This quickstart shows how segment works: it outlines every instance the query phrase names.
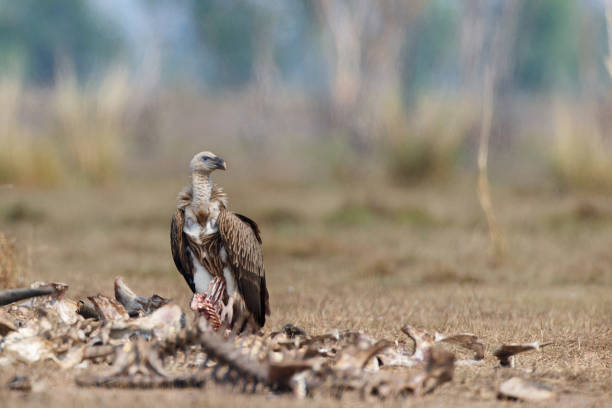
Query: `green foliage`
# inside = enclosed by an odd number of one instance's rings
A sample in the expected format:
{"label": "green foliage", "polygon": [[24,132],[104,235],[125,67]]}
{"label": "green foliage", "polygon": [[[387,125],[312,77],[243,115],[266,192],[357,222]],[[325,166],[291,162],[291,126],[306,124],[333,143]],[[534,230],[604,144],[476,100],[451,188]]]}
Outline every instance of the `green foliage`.
{"label": "green foliage", "polygon": [[13,203],[5,208],[0,210],[3,219],[8,223],[15,223],[24,222],[37,223],[45,220],[46,216],[42,210],[33,207],[28,203],[24,201],[18,201]]}
{"label": "green foliage", "polygon": [[49,83],[55,78],[59,64],[64,58],[73,63],[80,78],[84,77],[97,70],[103,69],[121,48],[121,41],[116,31],[109,22],[95,14],[88,1],[82,0],[59,0],[47,1],[25,0],[15,1],[5,0],[0,3],[0,70],[14,72],[16,67],[25,69],[27,78],[40,83]]}
{"label": "green foliage", "polygon": [[413,206],[407,206],[392,208],[372,200],[365,201],[348,201],[327,215],[324,222],[344,226],[364,225],[373,222],[380,221],[403,224],[423,228],[431,228],[444,224],[438,219],[424,208]]}
{"label": "green foliage", "polygon": [[583,200],[568,210],[567,209],[551,213],[546,220],[547,226],[553,230],[558,231],[567,231],[573,233],[580,229],[592,231],[595,230],[604,230],[609,228],[612,223],[612,213],[606,209],[600,207],[589,201]]}
{"label": "green foliage", "polygon": [[388,151],[387,165],[392,181],[403,184],[411,184],[431,179],[437,171],[436,168],[436,161],[434,150],[434,146],[432,142],[423,138],[413,138],[407,137],[404,141],[394,146]]}
{"label": "green foliage", "polygon": [[531,0],[523,2],[518,19],[514,49],[516,61],[515,83],[520,87],[532,90],[547,89],[560,84],[577,83],[579,70],[578,49],[579,27],[577,21],[577,12],[576,3],[572,0]]}
{"label": "green foliage", "polygon": [[258,45],[261,41],[267,23],[266,14],[252,2],[247,0],[195,0],[191,4],[194,20],[199,38],[213,58],[210,82],[216,86],[243,85],[251,79],[253,71]]}
{"label": "green foliage", "polygon": [[381,214],[377,211],[377,208],[371,205],[364,205],[348,202],[327,216],[326,221],[332,224],[349,226],[350,225],[362,225],[371,222],[380,217]]}
{"label": "green foliage", "polygon": [[440,96],[430,96],[422,97],[416,102],[411,116],[406,122],[398,121],[389,125],[389,142],[383,152],[386,158],[386,168],[392,182],[405,185],[436,180],[443,180],[449,177],[457,167],[460,157],[460,153],[464,150],[469,134],[477,122],[478,115],[473,106],[473,102],[464,97],[454,97],[450,95]]}
{"label": "green foliage", "polygon": [[403,53],[402,74],[404,82],[404,95],[410,100],[415,97],[418,91],[431,86],[439,86],[441,80],[447,80],[453,76],[453,72],[457,70],[457,58],[459,21],[458,7],[454,2],[440,1],[430,1],[423,14],[418,17],[413,27],[409,27],[408,36]]}

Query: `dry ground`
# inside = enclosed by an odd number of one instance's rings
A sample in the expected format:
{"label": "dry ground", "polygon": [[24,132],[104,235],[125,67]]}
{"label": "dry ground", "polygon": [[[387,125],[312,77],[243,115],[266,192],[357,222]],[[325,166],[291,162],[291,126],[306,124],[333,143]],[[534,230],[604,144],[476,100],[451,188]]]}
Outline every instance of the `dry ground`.
{"label": "dry ground", "polygon": [[[406,322],[442,332],[473,332],[481,338],[489,351],[502,342],[529,341],[554,341],[554,345],[541,352],[519,356],[518,367],[535,370],[527,376],[550,386],[561,394],[561,406],[609,406],[612,402],[612,198],[606,197],[565,195],[533,191],[494,191],[494,202],[507,241],[508,255],[501,263],[490,260],[487,231],[471,185],[400,189],[373,184],[310,187],[279,185],[267,186],[231,184],[231,177],[221,176],[233,209],[253,217],[262,227],[272,311],[266,331],[276,330],[289,321],[315,334],[337,329],[361,329],[377,337],[402,338],[399,328]],[[168,233],[170,216],[182,181],[173,180],[142,186],[135,182],[107,190],[40,191],[16,189],[0,191],[0,227],[22,243],[21,259],[30,263],[28,281],[51,280],[69,283],[71,297],[112,292],[112,279],[120,274],[139,294],[173,297],[186,308],[190,292],[171,261]],[[279,405],[312,406],[312,401],[294,401],[291,397],[245,396],[214,386],[203,390],[153,391],[78,389],[69,375],[51,370],[53,363],[45,363],[37,370],[24,366],[0,372],[0,399],[4,405],[63,406],[172,405],[176,406]],[[425,398],[400,401],[418,406],[438,406],[512,404],[495,400],[495,387],[510,374],[496,369],[490,356],[483,367],[458,367],[453,381]],[[43,380],[44,390],[27,394],[5,390],[4,384],[15,374],[29,374]],[[316,406],[337,405],[338,401],[317,398]],[[347,398],[342,404],[358,402]]]}

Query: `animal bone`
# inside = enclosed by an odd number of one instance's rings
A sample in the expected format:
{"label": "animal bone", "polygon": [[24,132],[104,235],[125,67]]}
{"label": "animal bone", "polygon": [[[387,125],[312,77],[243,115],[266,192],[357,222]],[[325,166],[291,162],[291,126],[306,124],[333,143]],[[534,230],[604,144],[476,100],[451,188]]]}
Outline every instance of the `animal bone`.
{"label": "animal bone", "polygon": [[36,281],[29,286],[32,288],[41,288],[52,287],[54,290],[50,297],[56,299],[62,299],[69,287],[67,284],[59,282],[40,282]]}
{"label": "animal bone", "polygon": [[425,368],[424,372],[418,374],[411,378],[409,382],[416,396],[417,395],[423,395],[432,391],[438,386],[446,382],[451,381],[454,373],[454,369],[455,355],[437,346],[435,346],[425,349],[424,356],[425,364]]}
{"label": "animal bone", "polygon": [[113,299],[107,297],[101,294],[97,294],[99,295],[87,297],[92,303],[98,315],[105,321],[109,321],[124,320],[129,319],[129,315],[125,309],[120,303]]}
{"label": "animal bone", "polygon": [[142,297],[135,294],[125,283],[122,277],[117,277],[114,282],[115,299],[123,305],[130,316],[135,317],[142,315],[147,315],[171,301],[155,294],[148,298]]}
{"label": "animal bone", "polygon": [[483,343],[477,341],[478,337],[473,334],[467,333],[455,334],[449,335],[445,335],[436,332],[434,335],[434,340],[436,343],[440,342],[444,342],[457,345],[473,351],[475,352],[474,360],[482,360],[484,357],[484,350],[485,348]]}
{"label": "animal bone", "polygon": [[[45,340],[38,336],[29,336],[21,339],[14,339],[14,341],[10,341],[4,345],[4,351],[13,356],[17,360],[26,363],[32,363],[49,358],[55,358],[51,350],[52,345],[49,341]],[[15,332],[16,334],[20,332]]]}
{"label": "animal bone", "polygon": [[93,303],[87,299],[80,299],[77,303],[77,313],[86,318],[92,318],[98,320],[102,320],[102,316],[99,315]]}
{"label": "animal bone", "polygon": [[32,382],[30,378],[25,376],[14,376],[8,383],[8,388],[12,390],[23,391],[31,391],[32,389]]}
{"label": "animal bone", "polygon": [[532,350],[536,350],[538,351],[543,347],[550,345],[553,342],[549,342],[541,344],[538,342],[533,342],[531,343],[517,343],[503,344],[493,352],[493,355],[499,359],[501,367],[510,367],[514,368],[514,360],[513,356],[517,354]]}
{"label": "animal bone", "polygon": [[538,402],[548,400],[556,397],[556,394],[550,389],[540,384],[528,381],[518,377],[514,377],[500,384],[498,392],[498,398],[504,398],[517,399],[529,402]]}
{"label": "animal bone", "polygon": [[432,335],[420,327],[414,327],[409,325],[405,325],[401,330],[413,340],[415,345],[414,350],[412,357],[413,359],[423,361],[425,360],[425,350],[433,347],[434,339]]}
{"label": "animal bone", "polygon": [[121,347],[115,348],[115,358],[113,364],[113,368],[105,374],[97,376],[85,376],[76,378],[77,384],[83,386],[100,385],[109,386],[116,385],[117,380],[121,384],[123,380],[135,377],[147,377],[154,376],[168,378],[168,376],[163,369],[157,350],[140,337],[134,342],[127,342]]}
{"label": "animal bone", "polygon": [[[386,340],[381,340],[371,346],[365,345],[361,345],[350,346],[343,349],[333,367],[336,370],[342,370],[346,371],[350,370],[359,372],[364,369],[369,362],[378,354],[392,345],[392,343]],[[378,367],[376,364],[376,370]]]}
{"label": "animal bone", "polygon": [[41,296],[50,295],[55,292],[55,288],[51,286],[45,286],[47,287],[30,288],[26,288],[12,289],[0,291],[0,306],[4,306],[17,301],[31,298]]}
{"label": "animal bone", "polygon": [[6,336],[8,333],[13,332],[18,330],[18,328],[17,328],[8,314],[1,310],[0,311],[0,336]]}
{"label": "animal bone", "polygon": [[169,303],[147,316],[135,319],[115,321],[112,325],[111,334],[115,337],[119,337],[125,334],[129,334],[135,331],[145,331],[150,332],[155,336],[157,340],[163,341],[178,333],[183,323],[184,315],[180,307],[174,303]]}

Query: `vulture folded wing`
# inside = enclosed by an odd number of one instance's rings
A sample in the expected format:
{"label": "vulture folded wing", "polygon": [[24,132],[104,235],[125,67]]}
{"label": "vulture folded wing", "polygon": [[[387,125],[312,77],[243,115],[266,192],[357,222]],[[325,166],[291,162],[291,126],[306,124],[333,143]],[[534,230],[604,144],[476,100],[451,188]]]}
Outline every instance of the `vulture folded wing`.
{"label": "vulture folded wing", "polygon": [[235,273],[238,289],[243,298],[247,308],[259,325],[263,326],[265,322],[265,315],[270,315],[268,293],[266,285],[262,246],[257,223],[242,215],[233,213],[224,209],[220,212],[217,222],[218,228],[231,264]]}
{"label": "vulture folded wing", "polygon": [[184,211],[181,209],[177,209],[172,218],[170,235],[172,255],[175,264],[177,268],[184,277],[193,292],[195,292],[195,286],[193,276],[193,263],[188,250],[188,245],[183,230],[185,219]]}

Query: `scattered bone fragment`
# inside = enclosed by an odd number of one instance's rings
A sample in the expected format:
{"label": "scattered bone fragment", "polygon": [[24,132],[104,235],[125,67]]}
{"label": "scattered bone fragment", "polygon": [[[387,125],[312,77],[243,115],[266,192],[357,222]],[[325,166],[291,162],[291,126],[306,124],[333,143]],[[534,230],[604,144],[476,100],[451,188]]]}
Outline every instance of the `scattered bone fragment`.
{"label": "scattered bone fragment", "polygon": [[[262,388],[274,392],[292,392],[297,396],[320,394],[340,397],[346,392],[355,392],[365,398],[385,398],[429,393],[452,378],[455,364],[455,356],[435,343],[444,342],[458,344],[478,353],[476,336],[465,334],[447,336],[433,335],[421,328],[406,326],[402,329],[415,343],[414,352],[405,351],[403,343],[376,339],[360,331],[350,330],[311,335],[299,327],[289,324],[267,336],[255,333],[214,332],[206,321],[185,315],[179,306],[160,297],[143,298],[134,294],[120,277],[115,282],[115,300],[100,294],[78,302],[63,298],[67,285],[57,284],[51,296],[13,306],[7,311],[7,334],[0,339],[0,363],[4,365],[19,361],[30,363],[47,359],[53,360],[63,369],[76,369],[78,385],[89,386],[148,388],[155,387],[200,387],[208,381],[231,385],[252,392]],[[111,367],[100,375],[97,368],[112,361]],[[80,369],[92,364],[92,375],[84,374]],[[379,368],[394,365],[404,368],[389,370]]]}
{"label": "scattered bone fragment", "polygon": [[122,277],[117,277],[114,282],[115,299],[122,304],[131,317],[135,317],[149,314],[155,310],[167,304],[170,300],[155,294],[147,298],[136,295],[127,285],[124,281]]}
{"label": "scattered bone fragment", "polygon": [[288,323],[283,326],[279,331],[272,332],[269,337],[272,342],[274,347],[278,350],[282,348],[288,348],[299,347],[306,339],[310,338],[306,331],[292,324]]}
{"label": "scattered bone fragment", "polygon": [[[306,395],[304,378],[298,374],[308,371],[315,370],[323,364],[323,358],[319,357],[315,357],[307,360],[289,361],[285,362],[269,363],[268,374],[268,381],[272,384],[280,384],[284,387],[291,388],[296,395]],[[293,377],[296,376],[300,377],[301,379],[296,378],[294,382]]]}
{"label": "scattered bone fragment", "polygon": [[76,347],[73,347],[65,352],[62,356],[56,357],[55,362],[63,369],[69,369],[78,365],[83,361],[83,350],[86,346],[81,345]]}
{"label": "scattered bone fragment", "polygon": [[55,299],[62,299],[70,286],[66,284],[61,282],[33,282],[30,287],[34,289],[51,287],[54,291],[49,295]]}
{"label": "scattered bone fragment", "polygon": [[386,340],[381,340],[372,345],[364,344],[363,343],[350,346],[347,347],[342,350],[333,366],[335,370],[349,371],[358,372],[366,368],[367,365],[370,364],[369,371],[378,371],[378,365],[375,356],[392,345],[392,343]]}
{"label": "scattered bone fragment", "polygon": [[307,332],[303,329],[290,323],[288,323],[283,326],[280,331],[288,336],[288,338],[294,338],[300,336],[304,337],[308,336]]}
{"label": "scattered bone fragment", "polygon": [[419,359],[415,359],[412,355],[410,355],[396,345],[395,347],[391,347],[384,350],[376,356],[381,361],[383,366],[394,367],[405,367],[409,368],[424,364],[423,361]]}
{"label": "scattered bone fragment", "polygon": [[35,297],[50,295],[55,292],[55,288],[51,286],[44,286],[46,287],[30,288],[25,288],[11,289],[0,291],[0,306],[8,305],[9,304],[18,301]]}
{"label": "scattered bone fragment", "polygon": [[500,384],[498,392],[498,397],[500,398],[515,399],[530,402],[537,402],[550,400],[556,397],[556,394],[549,388],[543,385],[523,379],[519,377],[514,377]]}
{"label": "scattered bone fragment", "polygon": [[98,315],[105,321],[111,321],[124,320],[129,319],[129,315],[123,306],[119,302],[104,295],[98,294],[99,295],[87,297],[92,303]]}
{"label": "scattered bone fragment", "polygon": [[101,320],[102,318],[98,313],[94,305],[90,300],[86,299],[80,299],[77,303],[77,313],[86,318],[92,318],[97,320]]}
{"label": "scattered bone fragment", "polygon": [[78,314],[78,303],[71,299],[59,299],[57,300],[53,300],[44,305],[46,307],[51,308],[55,310],[60,318],[65,324],[70,325],[75,324],[78,320],[83,318]]}
{"label": "scattered bone fragment", "polygon": [[51,350],[53,345],[48,341],[38,336],[30,336],[15,341],[11,341],[4,345],[4,352],[18,361],[26,363],[34,363],[49,358],[53,358],[54,356]]}
{"label": "scattered bone fragment", "polygon": [[413,356],[412,355],[413,359],[420,361],[425,361],[425,351],[433,346],[434,342],[433,336],[422,328],[408,325],[405,325],[401,330],[414,341],[415,344]]}
{"label": "scattered bone fragment", "polygon": [[97,346],[87,347],[82,350],[83,359],[93,359],[97,358],[104,357],[111,355],[115,352],[115,347],[110,345],[105,345],[101,346]]}
{"label": "scattered bone fragment", "polygon": [[515,343],[503,344],[493,352],[493,355],[498,358],[502,367],[514,367],[514,355],[528,351],[534,350],[538,351],[542,348],[553,343],[551,342],[543,343],[535,342],[530,343]]}
{"label": "scattered bone fragment", "polygon": [[456,360],[455,362],[455,366],[468,366],[472,367],[476,366],[480,366],[484,365],[484,360],[478,360],[474,359],[474,360],[467,359],[464,359],[460,360]]}
{"label": "scattered bone fragment", "polygon": [[415,395],[420,396],[425,394],[431,392],[440,385],[453,379],[454,372],[455,354],[445,350],[438,346],[434,346],[424,349],[424,355],[425,367],[424,371],[416,375],[410,379],[409,383]]}
{"label": "scattered bone fragment", "polygon": [[10,317],[7,313],[1,310],[0,311],[0,336],[5,336],[10,333],[18,330],[14,323]]}
{"label": "scattered bone fragment", "polygon": [[114,349],[115,356],[112,368],[106,373],[101,375],[76,377],[77,384],[83,386],[103,385],[107,386],[111,386],[115,383],[120,385],[124,385],[126,379],[137,378],[137,381],[143,382],[143,377],[149,377],[153,376],[158,377],[167,378],[168,376],[165,372],[155,348],[141,338],[134,342],[127,342],[122,346]]}
{"label": "scattered bone fragment", "polygon": [[9,381],[7,385],[9,389],[19,391],[23,391],[27,392],[32,390],[32,382],[30,377],[24,376],[15,376]]}
{"label": "scattered bone fragment", "polygon": [[168,303],[147,316],[135,319],[123,320],[114,321],[111,327],[111,336],[116,338],[124,335],[128,335],[136,331],[142,331],[150,332],[157,340],[162,341],[166,340],[178,334],[184,322],[184,314],[179,306],[174,303]]}
{"label": "scattered bone fragment", "polygon": [[443,342],[457,345],[464,348],[474,351],[474,360],[482,360],[484,357],[484,352],[485,348],[483,343],[477,341],[478,337],[475,334],[465,333],[446,335],[436,332],[434,335],[434,340],[436,343]]}

